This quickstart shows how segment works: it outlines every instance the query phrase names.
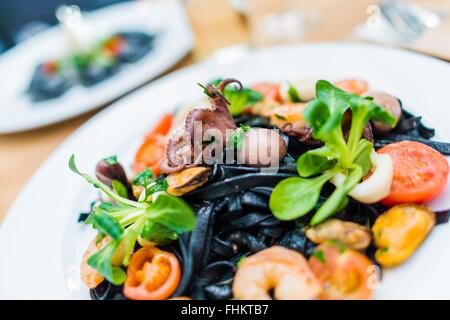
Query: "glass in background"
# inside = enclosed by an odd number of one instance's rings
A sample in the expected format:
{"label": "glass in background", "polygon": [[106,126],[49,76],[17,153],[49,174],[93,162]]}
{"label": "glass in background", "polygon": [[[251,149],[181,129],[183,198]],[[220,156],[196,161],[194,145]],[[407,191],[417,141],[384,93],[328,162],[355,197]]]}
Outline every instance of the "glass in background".
{"label": "glass in background", "polygon": [[346,0],[229,0],[242,13],[248,24],[251,44],[258,46],[300,42],[301,41],[326,41],[343,39],[349,35],[356,26],[364,22],[368,18],[367,8],[379,0],[356,0],[352,1]]}
{"label": "glass in background", "polygon": [[319,15],[309,10],[305,3],[310,0],[280,0],[276,1],[272,0],[244,0],[246,4],[245,16],[248,22],[251,45],[260,46],[299,42],[304,39],[306,34],[312,30],[319,20]]}

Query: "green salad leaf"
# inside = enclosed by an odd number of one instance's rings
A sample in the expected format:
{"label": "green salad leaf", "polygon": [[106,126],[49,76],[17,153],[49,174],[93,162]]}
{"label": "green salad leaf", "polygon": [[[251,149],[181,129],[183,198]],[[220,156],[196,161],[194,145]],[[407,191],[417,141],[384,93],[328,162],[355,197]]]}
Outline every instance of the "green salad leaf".
{"label": "green salad leaf", "polygon": [[95,269],[99,272],[110,282],[115,285],[120,285],[124,283],[127,276],[125,272],[122,268],[118,266],[114,266],[111,262],[116,251],[118,247],[118,242],[111,242],[99,251],[89,257],[88,262],[87,260],[88,265]]}
{"label": "green salad leaf", "polygon": [[147,240],[153,242],[163,245],[171,242],[178,239],[178,233],[169,228],[168,228],[161,224],[148,220],[143,229],[141,233],[142,238]]}
{"label": "green salad leaf", "polygon": [[346,179],[343,184],[336,188],[334,191],[316,212],[311,221],[311,225],[315,225],[321,222],[329,217],[338,211],[343,208],[343,203],[347,204],[347,195],[360,180],[363,176],[361,167],[355,165],[355,169],[351,171]]}
{"label": "green salad leaf", "polygon": [[113,191],[117,193],[120,196],[124,198],[128,198],[128,193],[127,189],[123,183],[121,181],[117,180],[112,180],[112,185]]}
{"label": "green salad leaf", "polygon": [[95,229],[96,229],[111,237],[113,240],[120,241],[124,231],[123,227],[112,217],[105,213],[100,210],[93,212],[84,223],[88,224],[92,223]]}
{"label": "green salad leaf", "polygon": [[166,194],[160,194],[153,203],[150,204],[147,211],[148,216],[151,220],[160,224],[178,233],[188,232],[194,229],[196,224],[196,218],[190,206],[182,199]]}
{"label": "green salad leaf", "polygon": [[[107,201],[93,207],[92,212],[85,222],[93,226],[99,233],[101,239],[108,235],[110,242],[103,248],[94,254],[88,259],[87,263],[103,275],[107,280],[116,285],[122,284],[126,280],[126,275],[120,265],[113,264],[113,260],[117,263],[117,258],[113,259],[120,249],[121,265],[127,266],[134,249],[138,237],[161,244],[177,239],[179,234],[192,231],[196,224],[196,217],[191,207],[183,199],[164,193],[159,194],[154,201],[142,202],[130,200],[119,194],[123,192],[122,186],[113,183],[113,190],[98,180],[78,170],[75,164],[75,159],[73,154],[69,161],[69,168],[95,187],[100,189],[112,201]],[[163,191],[167,189],[167,182],[163,179],[159,179],[143,186],[149,195],[158,191]],[[148,171],[137,180],[141,182],[151,176]]]}
{"label": "green salad leaf", "polygon": [[337,159],[332,156],[332,150],[328,146],[324,146],[305,153],[298,159],[297,164],[297,171],[301,177],[310,177],[316,175],[334,167],[337,163]]}
{"label": "green salad leaf", "polygon": [[[346,206],[348,202],[348,194],[371,169],[370,155],[373,150],[373,144],[367,140],[362,138],[364,127],[369,120],[375,120],[392,126],[396,125],[396,118],[382,107],[375,103],[371,97],[364,97],[341,90],[325,80],[319,80],[316,84],[316,99],[308,103],[304,113],[304,117],[311,128],[313,137],[325,143],[322,147],[308,151],[301,155],[297,161],[297,171],[302,178],[289,178],[282,181],[275,187],[270,199],[270,207],[274,215],[281,220],[292,220],[300,217],[317,207],[321,190],[324,184],[339,172],[345,174],[347,177],[343,184],[339,186],[317,210],[311,221],[312,225],[318,224]],[[343,117],[347,110],[351,110],[351,125],[349,135],[346,141],[342,128]]]}
{"label": "green salad leaf", "polygon": [[319,199],[321,190],[325,183],[337,173],[333,171],[328,171],[325,173],[317,177],[309,179],[294,177],[288,178],[280,182],[273,191],[270,198],[269,205],[275,217],[281,220],[292,220],[300,217],[311,211],[317,203]]}

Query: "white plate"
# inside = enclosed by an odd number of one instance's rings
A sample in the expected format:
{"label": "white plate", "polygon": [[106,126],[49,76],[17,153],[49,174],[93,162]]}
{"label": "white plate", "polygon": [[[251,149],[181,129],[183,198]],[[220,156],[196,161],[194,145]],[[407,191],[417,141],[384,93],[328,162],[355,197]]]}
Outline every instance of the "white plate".
{"label": "white plate", "polygon": [[154,1],[135,1],[116,4],[85,14],[85,20],[95,31],[95,35],[99,38],[105,37],[119,31],[141,31],[149,33],[157,33],[154,49],[136,63],[123,66],[118,74],[94,86],[87,88],[77,84],[60,97],[36,103],[32,102],[25,92],[37,64],[46,60],[62,56],[67,49],[66,40],[61,28],[56,26],[33,37],[10,50],[0,56],[0,133],[8,133],[30,129],[46,125],[67,119],[102,106],[111,101],[118,98],[167,70],[182,58],[192,49],[194,42],[193,35],[182,4],[177,0],[158,0]]}
{"label": "white plate", "polygon": [[[449,100],[450,65],[415,53],[363,44],[326,43],[260,50],[253,52],[236,60],[224,62],[214,58],[202,64],[187,68],[160,79],[141,89],[92,118],[58,148],[37,172],[23,190],[8,214],[0,230],[0,298],[88,298],[88,291],[80,282],[78,272],[81,255],[92,235],[88,228],[76,223],[79,212],[86,209],[96,194],[88,184],[68,170],[67,161],[72,153],[76,154],[78,167],[92,174],[98,159],[116,153],[123,164],[129,164],[136,148],[145,134],[162,114],[174,106],[202,95],[196,84],[221,76],[231,76],[240,79],[245,84],[263,80],[278,80],[317,77],[333,80],[348,77],[361,77],[368,80],[372,88],[385,90],[399,96],[407,108],[420,114],[437,128],[440,136],[450,136],[450,130],[447,124],[450,112],[444,105]],[[381,287],[376,294],[377,298],[450,298],[450,258],[445,253],[450,246],[450,224],[438,225],[412,258],[400,267],[385,272]],[[450,208],[450,186],[431,206],[436,209]]]}

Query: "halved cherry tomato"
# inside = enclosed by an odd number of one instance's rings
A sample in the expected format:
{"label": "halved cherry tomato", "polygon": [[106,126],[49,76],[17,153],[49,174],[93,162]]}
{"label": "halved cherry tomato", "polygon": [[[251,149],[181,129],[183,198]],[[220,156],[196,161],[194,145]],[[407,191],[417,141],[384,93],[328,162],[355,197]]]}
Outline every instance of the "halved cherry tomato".
{"label": "halved cherry tomato", "polygon": [[371,270],[372,262],[365,256],[357,251],[345,247],[342,245],[328,242],[318,246],[309,260],[310,267],[323,286],[323,290],[320,296],[321,299],[332,300],[341,300],[354,299],[361,300],[372,298],[374,286],[376,281],[370,277],[374,277]]}
{"label": "halved cherry tomato", "polygon": [[141,172],[147,168],[151,168],[152,172],[156,175],[160,175],[160,160],[164,157],[166,150],[167,144],[167,140],[166,136],[158,134],[154,134],[147,137],[147,138],[138,150],[135,156],[133,167],[134,172]]}
{"label": "halved cherry tomato", "polygon": [[382,200],[383,204],[390,205],[404,203],[419,203],[431,200],[440,194],[444,188],[448,179],[449,169],[449,165],[445,157],[438,152],[424,144],[418,142],[408,141],[400,142],[387,145],[376,151],[379,153],[387,153],[392,157],[394,169],[394,175],[390,193],[388,197]]}
{"label": "halved cherry tomato", "polygon": [[358,79],[344,79],[346,80],[342,80],[335,83],[335,86],[343,90],[348,92],[353,93],[360,95],[368,90],[368,82],[364,80]]}
{"label": "halved cherry tomato", "polygon": [[152,134],[156,134],[167,135],[169,132],[172,126],[174,115],[169,113],[164,115],[155,127],[150,133],[150,135]]}
{"label": "halved cherry tomato", "polygon": [[264,96],[264,100],[280,102],[282,101],[280,93],[280,85],[275,83],[271,83],[263,82],[262,83],[258,83],[251,86],[251,90],[252,89],[260,93]]}
{"label": "halved cherry tomato", "polygon": [[155,247],[143,247],[134,253],[130,261],[127,272],[127,279],[124,286],[124,295],[130,299],[137,300],[163,300],[169,298],[176,289],[179,283],[181,274],[181,270],[179,262],[174,254],[161,250]]}
{"label": "halved cherry tomato", "polygon": [[160,161],[165,155],[167,144],[167,140],[166,136],[169,132],[172,126],[173,120],[173,114],[165,114],[163,117],[151,132],[147,135],[145,140],[138,150],[135,156],[133,168],[134,172],[140,172],[149,167],[155,175],[160,175]]}

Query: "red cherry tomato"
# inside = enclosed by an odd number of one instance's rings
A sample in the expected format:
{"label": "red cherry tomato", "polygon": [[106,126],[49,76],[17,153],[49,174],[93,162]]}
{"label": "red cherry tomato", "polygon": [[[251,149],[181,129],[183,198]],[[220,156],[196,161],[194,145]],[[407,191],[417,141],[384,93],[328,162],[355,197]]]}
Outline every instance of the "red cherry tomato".
{"label": "red cherry tomato", "polygon": [[280,84],[261,82],[263,83],[258,83],[251,86],[251,90],[252,89],[260,93],[264,96],[264,100],[267,101],[272,101],[281,102],[282,100],[280,94]]}
{"label": "red cherry tomato", "polygon": [[388,197],[383,199],[382,203],[389,205],[404,203],[419,203],[433,199],[441,193],[445,186],[448,178],[449,170],[449,165],[445,157],[435,150],[422,143],[410,141],[404,141],[387,145],[376,151],[379,153],[384,153],[388,154],[392,157],[394,169],[394,175],[390,193]]}

